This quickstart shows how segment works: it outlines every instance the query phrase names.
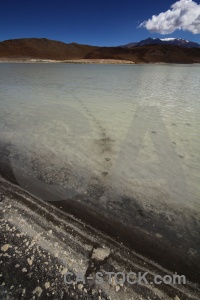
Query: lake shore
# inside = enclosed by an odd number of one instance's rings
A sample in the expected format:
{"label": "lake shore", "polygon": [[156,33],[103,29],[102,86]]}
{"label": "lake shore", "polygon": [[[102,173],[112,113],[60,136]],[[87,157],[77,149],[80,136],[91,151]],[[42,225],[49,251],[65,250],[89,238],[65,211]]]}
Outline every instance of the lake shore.
{"label": "lake shore", "polygon": [[78,64],[135,64],[135,62],[126,60],[108,59],[79,59],[61,60],[41,59],[34,59],[16,58],[9,58],[11,59],[5,58],[0,58],[0,63],[59,63]]}
{"label": "lake shore", "polygon": [[[12,184],[0,177],[1,188],[0,191],[0,212],[2,216],[0,223],[0,229],[1,245],[0,254],[2,267],[0,281],[0,295],[9,296],[9,299],[44,299],[45,296],[51,299],[76,299],[84,298],[85,299],[115,299],[119,300],[126,299],[177,299],[185,300],[189,298],[194,300],[198,300],[199,290],[198,286],[188,283],[184,286],[180,285],[143,285],[117,284],[113,281],[109,285],[106,279],[106,272],[135,272],[148,272],[148,280],[152,280],[152,275],[157,274],[162,275],[170,273],[127,248],[118,242],[102,234],[98,231],[72,216],[62,212],[49,204],[31,196],[19,187]],[[95,276],[96,271],[104,273],[105,282],[100,285],[88,279],[84,284],[79,282],[72,285],[67,285],[64,281],[64,275],[69,271],[75,274],[80,271],[86,276]],[[101,257],[102,250],[105,255]]]}

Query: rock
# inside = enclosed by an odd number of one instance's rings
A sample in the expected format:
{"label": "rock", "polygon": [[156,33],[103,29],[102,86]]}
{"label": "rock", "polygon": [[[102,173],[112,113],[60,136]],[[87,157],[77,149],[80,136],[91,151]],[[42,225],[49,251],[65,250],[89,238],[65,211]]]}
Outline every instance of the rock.
{"label": "rock", "polygon": [[66,268],[64,268],[60,270],[61,275],[65,275],[67,273],[68,269]]}
{"label": "rock", "polygon": [[27,258],[27,261],[30,266],[33,264],[34,257],[32,256],[31,258]]}
{"label": "rock", "polygon": [[78,286],[77,286],[79,290],[82,290],[83,288],[83,284],[78,284]]}
{"label": "rock", "polygon": [[163,237],[161,234],[157,233],[156,232],[156,237],[161,238]]}
{"label": "rock", "polygon": [[22,272],[27,272],[27,270],[28,269],[24,268],[23,267]]}
{"label": "rock", "polygon": [[110,255],[110,249],[108,248],[96,248],[95,250],[94,248],[92,255],[92,259],[94,259],[102,261]]}
{"label": "rock", "polygon": [[115,289],[117,293],[120,289],[120,286],[118,284]]}
{"label": "rock", "polygon": [[1,250],[5,252],[11,247],[10,244],[6,244],[2,246],[1,249]]}
{"label": "rock", "polygon": [[116,287],[116,283],[114,277],[111,277],[111,285],[112,287]]}
{"label": "rock", "polygon": [[24,295],[26,293],[26,289],[24,288],[22,291],[22,295]]}
{"label": "rock", "polygon": [[45,289],[48,289],[50,286],[50,282],[45,282]]}
{"label": "rock", "polygon": [[36,294],[37,292],[38,296],[39,297],[40,297],[42,293],[43,290],[42,290],[40,286],[39,286],[37,287],[36,287],[34,291],[31,293]]}

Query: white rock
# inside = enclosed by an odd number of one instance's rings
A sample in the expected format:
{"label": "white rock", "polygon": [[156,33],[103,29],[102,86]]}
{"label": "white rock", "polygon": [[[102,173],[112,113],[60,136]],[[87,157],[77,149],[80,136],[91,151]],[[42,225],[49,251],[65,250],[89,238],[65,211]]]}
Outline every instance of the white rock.
{"label": "white rock", "polygon": [[27,272],[27,270],[28,269],[24,268],[23,267],[22,272]]}
{"label": "white rock", "polygon": [[64,268],[60,271],[61,275],[65,275],[67,273],[68,269],[66,268]]}
{"label": "white rock", "polygon": [[78,289],[81,290],[83,289],[83,284],[78,284]]}
{"label": "white rock", "polygon": [[39,286],[37,287],[36,287],[34,291],[31,293],[36,294],[37,292],[38,296],[39,297],[40,297],[42,293],[43,290],[42,290],[40,286]]}
{"label": "white rock", "polygon": [[102,261],[107,257],[110,255],[110,249],[108,248],[96,248],[98,249],[94,249],[92,255],[92,259],[94,259]]}
{"label": "white rock", "polygon": [[6,244],[2,246],[1,249],[1,250],[5,252],[11,247],[10,244]]}
{"label": "white rock", "polygon": [[27,258],[27,261],[30,266],[33,264],[34,257],[32,256],[31,258]]}
{"label": "white rock", "polygon": [[120,286],[118,284],[115,289],[116,289],[116,293],[117,292],[120,290]]}
{"label": "white rock", "polygon": [[22,295],[24,295],[26,293],[26,289],[23,289],[22,291]]}
{"label": "white rock", "polygon": [[45,288],[48,289],[50,286],[50,282],[46,282],[45,284]]}

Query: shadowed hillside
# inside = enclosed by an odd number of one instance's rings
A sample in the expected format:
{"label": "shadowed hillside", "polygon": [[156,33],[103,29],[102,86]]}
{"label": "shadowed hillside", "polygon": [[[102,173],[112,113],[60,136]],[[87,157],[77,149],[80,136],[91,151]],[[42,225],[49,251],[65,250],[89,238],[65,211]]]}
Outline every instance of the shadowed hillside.
{"label": "shadowed hillside", "polygon": [[110,48],[103,48],[103,47],[95,49],[93,52],[86,55],[86,58],[93,58],[122,59],[135,61],[137,63],[156,63],[160,62],[169,63],[200,63],[200,48],[184,48],[179,46],[167,45],[149,45],[145,46],[138,46],[127,49],[123,48],[116,47]]}

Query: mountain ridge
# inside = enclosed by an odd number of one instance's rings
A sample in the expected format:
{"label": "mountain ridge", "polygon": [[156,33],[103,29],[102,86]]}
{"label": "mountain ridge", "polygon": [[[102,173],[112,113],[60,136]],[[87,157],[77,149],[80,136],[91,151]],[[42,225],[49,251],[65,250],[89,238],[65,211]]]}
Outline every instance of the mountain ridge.
{"label": "mountain ridge", "polygon": [[129,48],[136,46],[154,45],[174,45],[189,48],[200,48],[200,44],[194,42],[179,38],[165,38],[161,39],[157,38],[153,38],[149,37],[149,38],[142,40],[139,42],[133,42],[122,46],[122,47]]}
{"label": "mountain ridge", "polygon": [[67,44],[59,41],[51,40],[44,38],[27,38],[22,39],[7,40],[0,43],[0,60],[4,61],[37,60],[52,60],[66,62],[70,60],[85,60],[86,64],[90,60],[102,60],[129,61],[135,63],[200,63],[200,48],[189,48],[175,45],[165,44],[149,44],[145,45],[141,44],[136,46],[128,47],[120,46],[122,47],[104,47],[85,45],[74,43]]}

